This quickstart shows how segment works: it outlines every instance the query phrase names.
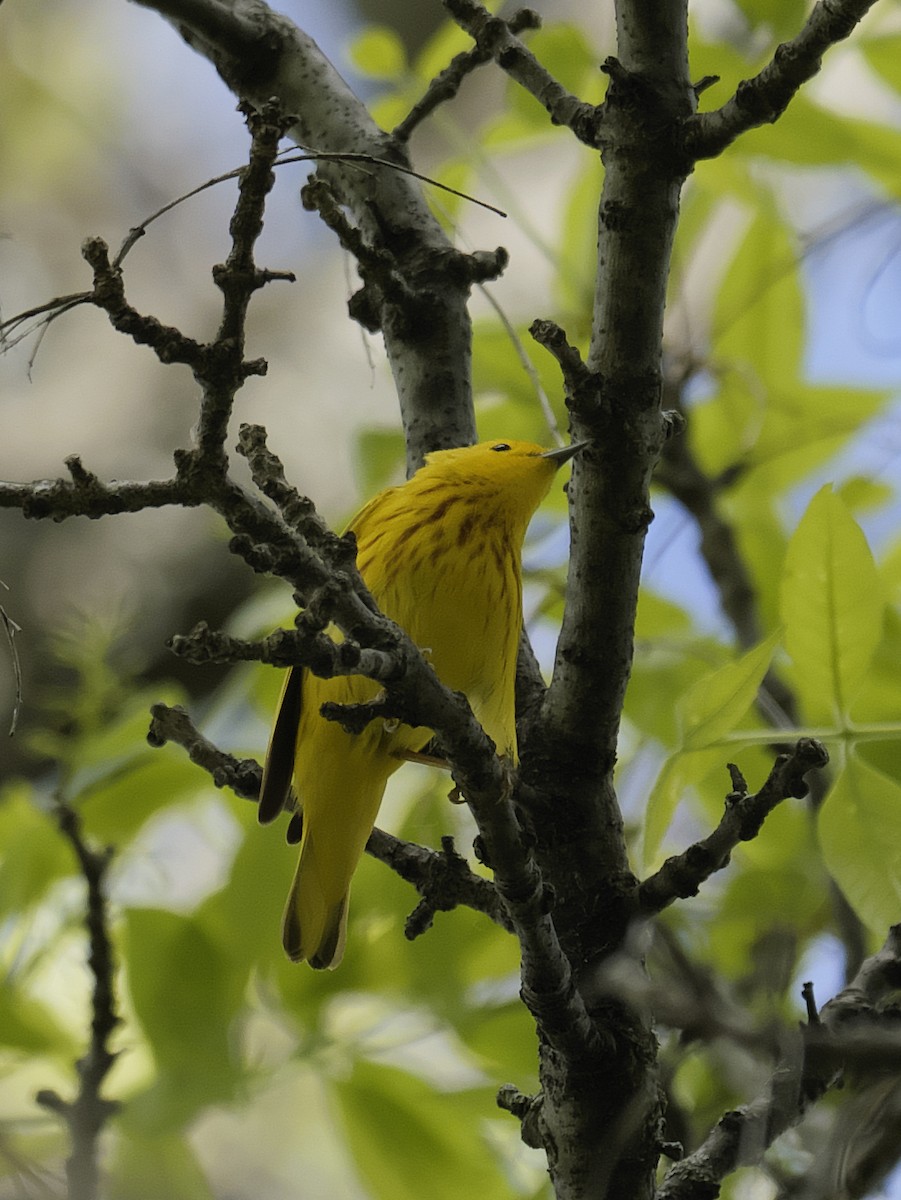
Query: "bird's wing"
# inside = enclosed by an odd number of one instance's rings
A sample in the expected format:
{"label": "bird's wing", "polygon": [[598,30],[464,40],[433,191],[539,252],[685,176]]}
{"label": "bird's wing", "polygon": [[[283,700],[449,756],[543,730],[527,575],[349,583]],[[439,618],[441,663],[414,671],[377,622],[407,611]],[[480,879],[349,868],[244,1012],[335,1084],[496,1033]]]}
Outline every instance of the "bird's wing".
{"label": "bird's wing", "polygon": [[258,808],[259,823],[267,823],[277,818],[286,807],[291,791],[296,749],[296,741],[301,712],[304,668],[294,667],[287,672],[271,734],[264,766]]}

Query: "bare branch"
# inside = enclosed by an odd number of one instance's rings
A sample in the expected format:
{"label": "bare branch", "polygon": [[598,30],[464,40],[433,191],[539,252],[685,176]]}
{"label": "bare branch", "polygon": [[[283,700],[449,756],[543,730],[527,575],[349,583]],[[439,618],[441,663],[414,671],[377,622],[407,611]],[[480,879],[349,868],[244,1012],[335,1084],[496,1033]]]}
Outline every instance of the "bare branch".
{"label": "bare branch", "polygon": [[768,814],[783,800],[789,797],[799,798],[807,795],[809,788],[803,777],[810,770],[821,769],[828,764],[828,754],[822,743],[810,738],[799,739],[792,752],[778,757],[764,785],[755,794],[749,794],[736,768],[730,767],[733,772],[733,790],[727,795],[724,814],[717,828],[706,838],[694,844],[681,854],[667,859],[660,869],[641,884],[638,891],[638,907],[643,914],[658,912],[678,899],[696,895],[703,882],[728,864],[731,853],[739,843],[755,838]]}
{"label": "bare branch", "polygon": [[[408,919],[405,935],[412,940],[429,929],[434,913],[462,905],[483,913],[509,931],[513,926],[493,882],[471,871],[455,850],[452,838],[443,838],[441,853],[396,837],[378,828],[373,828],[366,850],[418,889],[423,899]],[[198,730],[183,707],[157,704],[151,708],[152,721],[147,736],[151,746],[161,747],[167,743],[177,744],[186,750],[191,761],[209,773],[216,788],[227,787],[243,798],[257,802],[262,776],[261,766],[253,759],[240,759],[220,750]],[[296,830],[290,840],[297,841]]]}
{"label": "bare branch", "polygon": [[199,502],[179,479],[142,482],[115,481],[105,484],[95,475],[84,470],[77,455],[65,460],[73,479],[42,480],[29,483],[0,482],[0,508],[19,508],[27,518],[46,518],[59,522],[73,516],[97,517],[175,504],[193,506]]}
{"label": "bare branch", "polygon": [[[389,167],[321,161],[319,174],[332,188],[368,247],[393,253],[398,274],[412,294],[410,301],[402,304],[369,283],[365,302],[358,302],[383,333],[396,382],[408,445],[408,466],[419,466],[426,450],[475,441],[470,379],[471,327],[466,307],[471,275],[464,256],[452,246],[425,201],[418,181]],[[294,114],[289,134],[300,146],[335,155],[360,154],[409,166],[402,144],[375,126],[365,107],[310,38],[260,0],[237,0],[227,5],[217,0],[140,0],[165,15],[193,48],[210,59],[233,92],[259,109],[275,97],[282,112]]]}
{"label": "bare branch", "polygon": [[107,1121],[121,1106],[101,1096],[104,1080],[117,1055],[109,1049],[109,1040],[120,1020],[117,1014],[114,987],[114,963],[105,890],[105,878],[111,850],[95,851],[84,840],[78,814],[61,801],[56,808],[60,830],[73,847],[87,887],[87,903],[85,921],[90,943],[88,964],[93,975],[91,1035],[88,1051],[76,1064],[78,1091],[74,1099],[67,1102],[51,1089],[37,1093],[36,1102],[63,1118],[69,1132],[71,1152],[66,1164],[69,1200],[95,1200],[98,1193],[98,1139]]}
{"label": "bare branch", "polygon": [[[15,687],[14,699],[10,723],[9,737],[15,734],[23,698],[22,677],[21,664],[15,639],[17,633],[21,631],[20,627],[9,615],[0,604],[0,626],[2,626],[8,647],[14,675]],[[8,590],[7,585],[0,579],[0,585]]]}
{"label": "bare branch", "polygon": [[[870,1010],[890,992],[901,987],[901,926],[893,926],[881,950],[865,961],[852,982],[824,1007],[816,1021],[798,1033],[794,1047],[772,1077],[769,1088],[753,1102],[725,1115],[697,1150],[671,1168],[657,1193],[657,1200],[695,1200],[700,1195],[715,1195],[720,1182],[739,1165],[757,1162],[776,1137],[798,1121],[811,1103],[836,1083],[842,1064],[878,1064],[880,1054],[901,1062],[901,1049],[893,1016],[882,1031],[879,1027],[879,1014]],[[852,1017],[864,1018],[866,1025],[848,1024]]]}
{"label": "bare branch", "polygon": [[553,124],[567,126],[582,142],[599,149],[604,137],[603,109],[580,100],[567,91],[542,65],[516,35],[512,23],[494,16],[477,0],[444,0],[445,6],[452,17],[474,40],[480,54],[490,57],[546,109]]}
{"label": "bare branch", "polygon": [[438,911],[450,911],[461,904],[481,912],[509,932],[514,931],[510,918],[493,883],[470,870],[464,858],[456,851],[453,838],[443,836],[441,852],[437,852],[374,828],[367,843],[367,851],[388,866],[420,892],[422,899],[405,923],[405,936],[412,941],[430,928]]}
{"label": "bare branch", "polygon": [[183,707],[156,703],[151,708],[151,722],[147,737],[149,744],[157,749],[170,742],[181,746],[187,751],[190,761],[208,771],[216,788],[228,787],[240,797],[257,801],[262,774],[261,766],[252,759],[239,759],[220,750],[200,733]]}
{"label": "bare branch", "polygon": [[[441,104],[453,100],[466,77],[479,67],[492,60],[491,50],[478,45],[471,50],[460,53],[431,81],[424,95],[413,107],[410,112],[395,128],[392,135],[398,142],[406,143],[417,126],[424,120]],[[522,9],[512,14],[507,24],[511,33],[518,34],[527,30],[541,28],[540,16],[531,9]]]}
{"label": "bare branch", "polygon": [[121,271],[113,267],[106,242],[97,236],[86,240],[82,248],[82,255],[93,271],[94,281],[91,302],[106,312],[114,328],[132,338],[136,343],[151,346],[162,364],[183,363],[198,371],[203,366],[205,358],[204,347],[174,327],[164,325],[157,318],[141,314],[126,302]]}
{"label": "bare branch", "polygon": [[742,134],[755,127],[777,121],[802,86],[820,70],[823,55],[836,43],[847,38],[877,0],[819,0],[800,33],[793,39],[778,46],[771,62],[756,76],[739,84],[734,96],[718,110],[692,116],[685,126],[685,149],[695,159],[715,157]]}

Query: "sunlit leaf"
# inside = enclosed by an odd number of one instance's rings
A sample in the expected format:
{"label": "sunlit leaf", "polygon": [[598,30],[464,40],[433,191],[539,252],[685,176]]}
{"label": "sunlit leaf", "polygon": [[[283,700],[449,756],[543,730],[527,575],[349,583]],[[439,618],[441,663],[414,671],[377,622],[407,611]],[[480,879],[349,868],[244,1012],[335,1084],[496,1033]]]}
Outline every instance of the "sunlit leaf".
{"label": "sunlit leaf", "polygon": [[76,1044],[70,1034],[63,1029],[50,1008],[22,990],[15,980],[6,979],[0,991],[0,1046],[29,1054],[55,1053],[59,1054],[76,1052]]}
{"label": "sunlit leaf", "polygon": [[826,865],[860,918],[878,935],[883,936],[887,927],[901,920],[901,785],[870,766],[856,756],[851,756],[832,787],[820,811],[818,829]]}
{"label": "sunlit leaf", "polygon": [[118,1140],[108,1168],[107,1184],[110,1194],[121,1200],[149,1200],[150,1196],[164,1196],[171,1200],[213,1200],[213,1192],[188,1141],[180,1136],[141,1137],[133,1134],[127,1138]]}
{"label": "sunlit leaf", "polygon": [[805,307],[799,273],[799,249],[796,236],[771,206],[757,211],[729,268],[720,291],[714,328],[714,354],[733,369],[746,371],[750,378],[779,382],[798,374],[801,363],[805,317]]}
{"label": "sunlit leaf", "polygon": [[686,750],[698,750],[718,741],[734,729],[752,706],[779,639],[775,633],[737,660],[722,667],[710,675],[699,680],[681,700],[678,706],[681,722],[683,745]]}
{"label": "sunlit leaf", "polygon": [[50,884],[61,877],[75,873],[77,868],[72,849],[59,832],[52,814],[38,809],[34,803],[30,789],[23,784],[5,788],[0,805],[0,845],[3,851],[0,861],[0,914],[20,912],[42,897]]}
{"label": "sunlit leaf", "polygon": [[231,1025],[237,1013],[246,981],[225,949],[193,920],[160,910],[132,909],[127,913],[125,943],[128,992],[135,1013],[148,1040],[159,1071],[157,1083],[130,1103],[129,1118],[138,1128],[154,1133],[178,1127],[207,1104],[231,1098],[242,1072],[236,1059]]}
{"label": "sunlit leaf", "polygon": [[884,36],[863,38],[860,44],[861,50],[873,68],[896,90],[901,90],[901,33],[891,33]]}
{"label": "sunlit leaf", "polygon": [[419,1200],[425,1192],[435,1200],[459,1200],[460,1194],[483,1195],[502,1200],[516,1195],[484,1152],[472,1117],[482,1105],[486,1116],[493,1116],[494,1094],[489,1088],[463,1092],[442,1092],[397,1069],[358,1060],[351,1077],[334,1085],[349,1145],[357,1167],[374,1196],[390,1200]]}
{"label": "sunlit leaf", "polygon": [[738,5],[750,24],[756,26],[761,24],[770,27],[773,33],[781,38],[791,36],[797,33],[803,25],[808,9],[807,0],[738,0]]}
{"label": "sunlit leaf", "polygon": [[867,672],[882,634],[883,600],[879,577],[864,535],[841,500],[828,484],[814,496],[788,546],[782,582],[782,617],[785,628],[785,645],[794,663],[796,681],[811,719],[846,720],[848,707]]}
{"label": "sunlit leaf", "polygon": [[406,70],[407,64],[406,51],[402,40],[396,31],[386,26],[374,25],[366,28],[351,42],[349,49],[349,57],[355,68],[362,73],[374,79],[390,80],[396,78]]}
{"label": "sunlit leaf", "polygon": [[649,798],[645,814],[643,853],[645,863],[649,865],[655,861],[662,842],[671,823],[678,804],[685,794],[718,767],[722,767],[724,755],[720,748],[698,750],[675,753],[666,760],[659,774]]}

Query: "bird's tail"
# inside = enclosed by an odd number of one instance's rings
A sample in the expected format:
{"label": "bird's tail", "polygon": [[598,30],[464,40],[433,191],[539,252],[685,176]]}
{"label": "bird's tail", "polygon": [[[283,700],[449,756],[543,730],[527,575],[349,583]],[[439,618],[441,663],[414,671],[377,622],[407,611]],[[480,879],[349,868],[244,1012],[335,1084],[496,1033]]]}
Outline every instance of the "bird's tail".
{"label": "bird's tail", "polygon": [[284,949],[291,960],[297,962],[308,961],[315,969],[334,969],[340,964],[345,948],[349,891],[349,878],[343,891],[334,899],[335,889],[324,876],[315,843],[305,828],[298,863],[284,913],[282,931]]}

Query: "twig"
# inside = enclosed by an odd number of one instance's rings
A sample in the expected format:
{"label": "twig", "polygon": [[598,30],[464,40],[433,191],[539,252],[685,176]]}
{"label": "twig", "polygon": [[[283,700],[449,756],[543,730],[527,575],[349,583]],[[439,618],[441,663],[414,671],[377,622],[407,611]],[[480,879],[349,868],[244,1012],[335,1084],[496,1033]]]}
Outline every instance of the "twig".
{"label": "twig", "polygon": [[518,38],[508,22],[494,16],[477,0],[444,0],[445,6],[452,17],[475,41],[478,49],[489,56],[547,110],[554,124],[568,127],[580,140],[595,148],[601,147],[604,131],[604,106],[595,106],[580,100],[567,91],[542,65]]}
{"label": "twig", "polygon": [[777,121],[801,86],[820,71],[823,55],[831,46],[847,38],[876,0],[819,0],[800,33],[793,39],[778,46],[770,63],[756,76],[739,84],[734,96],[718,110],[689,117],[685,127],[685,150],[695,159],[715,157],[742,134],[757,126]]}
{"label": "twig", "polygon": [[[0,621],[8,644],[13,670],[15,685],[14,699],[9,732],[9,737],[15,734],[23,698],[23,693],[21,664],[15,639],[15,635],[21,631],[21,627],[11,618],[4,608],[0,605]],[[4,589],[9,590],[6,584],[0,579],[0,584]]]}
{"label": "twig", "polygon": [[105,892],[105,879],[112,850],[94,851],[84,840],[78,814],[61,800],[56,808],[60,830],[73,847],[87,886],[87,904],[85,922],[90,942],[88,964],[94,977],[90,1044],[85,1056],[75,1064],[79,1090],[73,1100],[67,1102],[54,1091],[45,1088],[36,1095],[37,1103],[60,1116],[66,1123],[70,1135],[71,1152],[66,1165],[69,1200],[95,1200],[99,1190],[97,1154],[99,1136],[108,1120],[121,1106],[101,1096],[103,1082],[116,1057],[109,1047],[109,1040],[120,1020],[117,1014],[114,987],[114,958],[109,932],[109,917]]}
{"label": "twig", "polygon": [[727,796],[723,815],[717,828],[706,838],[694,844],[681,854],[667,859],[661,868],[638,887],[638,908],[645,914],[659,912],[677,899],[696,895],[700,887],[712,874],[726,866],[732,852],[739,843],[755,838],[768,814],[785,798],[806,796],[809,788],[803,777],[808,771],[824,767],[828,762],[828,754],[822,743],[810,738],[801,738],[790,753],[779,755],[764,785],[755,794],[749,794],[739,771],[730,763],[733,789]]}
{"label": "twig", "polygon": [[[403,144],[407,142],[415,128],[441,104],[449,101],[455,97],[465,78],[479,67],[492,60],[492,53],[485,47],[477,46],[455,56],[449,64],[430,82],[424,95],[414,105],[410,112],[393,130],[392,137]],[[527,30],[541,28],[540,16],[531,9],[520,9],[509,18],[507,25],[512,34],[518,34]]]}
{"label": "twig", "polygon": [[405,936],[411,941],[431,928],[435,913],[463,905],[483,913],[507,931],[513,931],[510,918],[493,883],[470,869],[465,860],[455,849],[453,837],[446,836],[441,839],[442,848],[440,852],[395,837],[375,827],[367,843],[366,851],[388,866],[418,890],[422,899],[405,923]]}
{"label": "twig", "polygon": [[563,329],[554,322],[547,319],[540,319],[533,321],[529,331],[534,340],[548,351],[556,360],[563,376],[568,403],[574,403],[577,407],[595,403],[600,390],[600,380],[585,364],[577,348],[570,344]]}
{"label": "twig", "polygon": [[157,703],[151,707],[152,721],[146,738],[152,747],[159,748],[169,742],[182,746],[187,752],[190,760],[208,772],[217,788],[228,787],[242,798],[254,800],[258,798],[262,772],[258,763],[251,759],[239,759],[220,750],[199,732],[184,708]]}
{"label": "twig", "polygon": [[[878,1014],[872,1014],[872,1007],[901,985],[901,925],[893,926],[881,950],[866,960],[852,982],[823,1007],[816,1022],[799,1033],[784,1062],[774,1074],[766,1091],[751,1103],[724,1115],[696,1151],[671,1168],[656,1194],[658,1200],[695,1200],[700,1196],[716,1196],[720,1182],[739,1165],[757,1162],[776,1137],[800,1120],[810,1103],[836,1084],[843,1063],[879,1065],[893,1051],[896,1062],[901,1051],[893,1017],[888,1038],[879,1037]],[[849,1028],[850,1017],[863,1017],[869,1024]],[[872,1021],[877,1022],[874,1038]]]}
{"label": "twig", "polygon": [[[511,929],[509,916],[492,882],[470,870],[461,856],[455,852],[452,838],[442,838],[442,852],[437,852],[374,828],[367,843],[367,852],[417,888],[423,899],[408,919],[405,933],[411,940],[427,930],[434,913],[462,905],[483,913],[506,930]],[[208,772],[216,788],[228,787],[242,798],[257,802],[262,778],[261,766],[252,759],[240,759],[220,750],[198,730],[183,707],[154,704],[151,709],[152,720],[147,736],[151,746],[160,747],[171,742],[185,749],[191,761]]]}

